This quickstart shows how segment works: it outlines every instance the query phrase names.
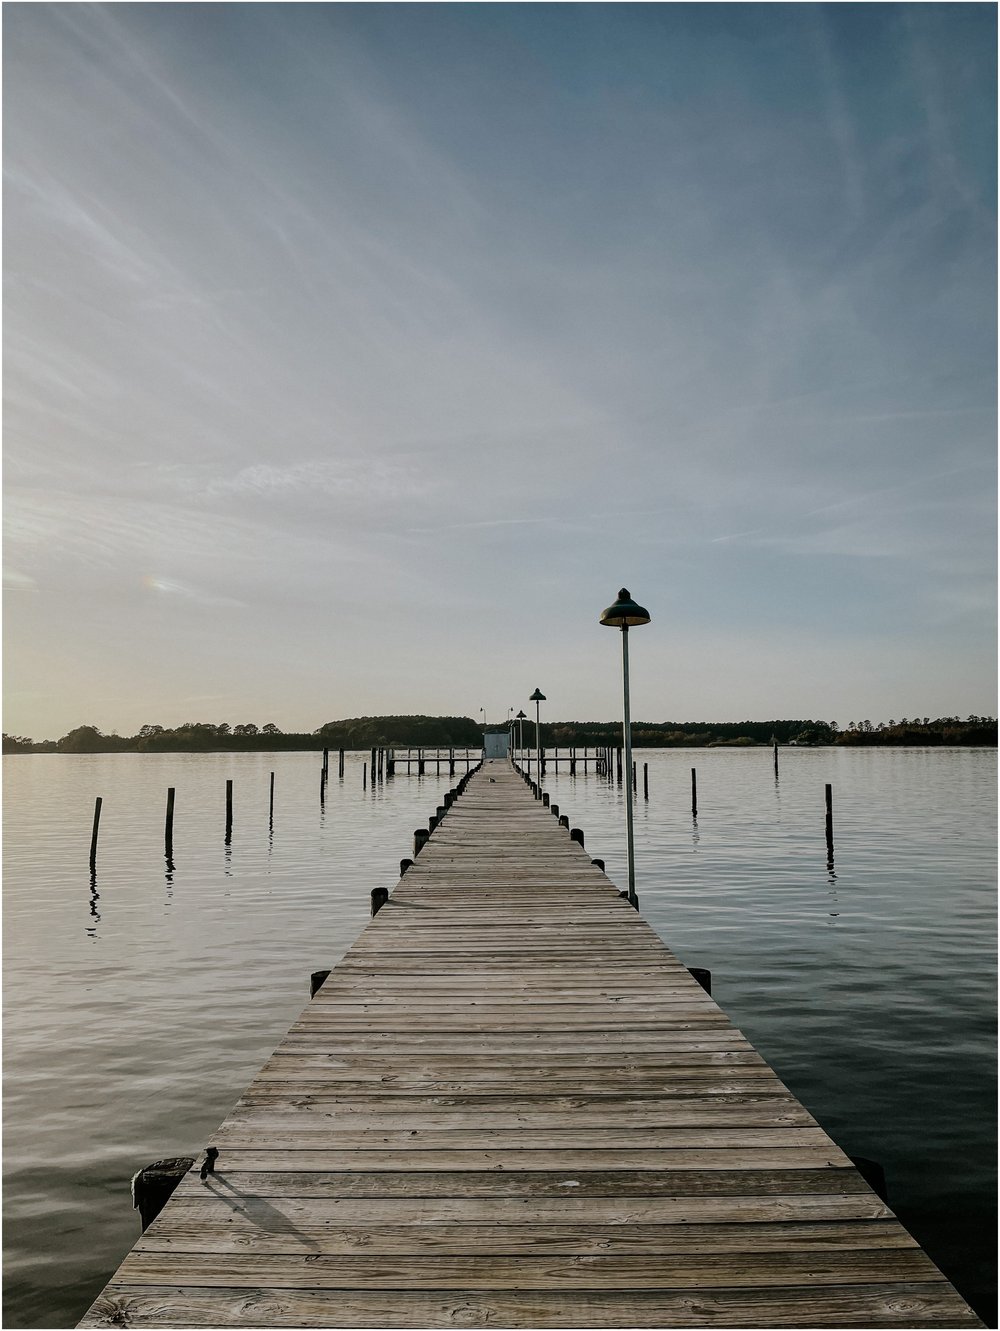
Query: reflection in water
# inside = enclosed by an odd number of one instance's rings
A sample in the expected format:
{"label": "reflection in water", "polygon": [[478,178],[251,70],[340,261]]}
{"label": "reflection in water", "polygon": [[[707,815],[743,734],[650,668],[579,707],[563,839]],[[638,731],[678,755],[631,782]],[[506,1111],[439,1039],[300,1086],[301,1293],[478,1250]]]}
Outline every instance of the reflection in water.
{"label": "reflection in water", "polygon": [[92,871],[90,875],[90,893],[89,912],[94,922],[92,926],[87,927],[85,931],[88,936],[96,939],[98,935],[97,926],[100,922],[101,916],[98,907],[100,896],[97,887],[96,873]]}
{"label": "reflection in water", "polygon": [[692,838],[693,848],[697,849],[700,839],[697,816],[692,816]]}

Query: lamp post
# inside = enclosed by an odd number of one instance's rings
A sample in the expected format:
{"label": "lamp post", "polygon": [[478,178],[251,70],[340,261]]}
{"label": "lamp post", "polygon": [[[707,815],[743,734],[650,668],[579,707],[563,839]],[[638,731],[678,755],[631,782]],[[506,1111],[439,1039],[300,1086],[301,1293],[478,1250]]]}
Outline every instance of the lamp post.
{"label": "lamp post", "polygon": [[519,710],[516,719],[518,723],[518,749],[520,759],[523,763],[523,720],[527,718],[523,710]]}
{"label": "lamp post", "polygon": [[546,700],[545,695],[541,693],[540,689],[536,687],[535,691],[531,696],[529,701],[534,701],[536,705],[536,751],[537,783],[540,792],[542,779],[541,745],[540,738],[540,701]]}
{"label": "lamp post", "polygon": [[638,903],[635,886],[633,822],[633,807],[629,678],[628,635],[629,627],[641,626],[650,622],[649,612],[633,601],[627,589],[623,588],[619,591],[617,602],[603,611],[600,617],[600,623],[607,626],[620,628],[622,634],[624,719],[623,723],[626,797],[626,824],[629,903],[637,909]]}

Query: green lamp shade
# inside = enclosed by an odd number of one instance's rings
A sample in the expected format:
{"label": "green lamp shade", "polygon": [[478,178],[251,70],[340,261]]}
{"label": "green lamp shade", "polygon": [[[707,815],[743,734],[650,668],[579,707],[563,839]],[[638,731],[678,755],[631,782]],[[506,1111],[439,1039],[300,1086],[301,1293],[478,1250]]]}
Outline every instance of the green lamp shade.
{"label": "green lamp shade", "polygon": [[617,601],[603,611],[600,617],[600,623],[607,626],[622,628],[644,625],[650,622],[650,616],[647,610],[633,601],[627,589],[622,588],[619,592]]}

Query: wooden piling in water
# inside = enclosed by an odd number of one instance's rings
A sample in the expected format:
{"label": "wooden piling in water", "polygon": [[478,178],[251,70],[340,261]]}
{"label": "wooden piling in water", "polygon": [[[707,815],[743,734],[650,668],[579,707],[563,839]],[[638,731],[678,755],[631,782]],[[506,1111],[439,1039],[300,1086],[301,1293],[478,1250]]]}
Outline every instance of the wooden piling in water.
{"label": "wooden piling in water", "polygon": [[131,1180],[132,1205],[139,1213],[141,1228],[143,1234],[156,1218],[185,1175],[194,1166],[194,1157],[180,1157],[155,1161],[135,1173]]}
{"label": "wooden piling in water", "polygon": [[338,755],[338,776],[342,779],[344,775],[345,753],[343,748],[340,748]]}
{"label": "wooden piling in water", "polygon": [[647,802],[649,798],[648,764],[649,763],[643,763],[643,782],[644,798]]}
{"label": "wooden piling in water", "polygon": [[826,808],[825,825],[826,838],[828,854],[832,857],[834,849],[833,838],[833,808],[832,785],[826,783],[825,790],[825,804]]}
{"label": "wooden piling in water", "polygon": [[697,818],[697,781],[696,768],[691,768],[691,811],[693,817]]}
{"label": "wooden piling in water", "polygon": [[712,989],[712,981],[711,972],[709,969],[698,967],[689,967],[688,970],[691,975],[710,996]]}
{"label": "wooden piling in water", "polygon": [[230,843],[232,835],[233,813],[233,779],[228,779],[226,783],[226,821],[225,838],[227,846]]}
{"label": "wooden piling in water", "polygon": [[89,862],[91,874],[95,873],[98,838],[102,804],[102,797],[98,796],[95,800],[95,804]]}
{"label": "wooden piling in water", "polygon": [[168,860],[173,857],[173,829],[175,794],[175,788],[168,788],[167,793],[164,840],[165,848],[165,855]]}
{"label": "wooden piling in water", "polygon": [[269,794],[269,826],[273,825],[274,799],[275,777],[275,773],[270,771]]}

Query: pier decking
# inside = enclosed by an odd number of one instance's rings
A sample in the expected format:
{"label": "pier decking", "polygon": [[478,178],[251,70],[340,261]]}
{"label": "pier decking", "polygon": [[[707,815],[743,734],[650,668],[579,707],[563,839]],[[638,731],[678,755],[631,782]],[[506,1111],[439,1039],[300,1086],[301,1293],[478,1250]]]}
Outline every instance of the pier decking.
{"label": "pier decking", "polygon": [[80,1324],[85,1327],[968,1327],[982,1324],[834,1144],[701,987],[504,761],[494,761],[476,773],[377,915],[313,999],[211,1140],[220,1153],[212,1175],[190,1171]]}

